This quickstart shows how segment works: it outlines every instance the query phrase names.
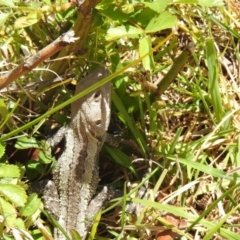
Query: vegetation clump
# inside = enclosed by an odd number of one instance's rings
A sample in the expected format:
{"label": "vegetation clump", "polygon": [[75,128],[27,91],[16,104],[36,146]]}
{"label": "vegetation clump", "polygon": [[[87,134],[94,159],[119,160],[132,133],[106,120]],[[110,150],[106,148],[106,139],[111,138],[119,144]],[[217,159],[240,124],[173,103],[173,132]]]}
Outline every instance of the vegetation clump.
{"label": "vegetation clump", "polygon": [[[59,1],[1,1],[0,16],[0,70],[0,239],[52,239],[51,235],[52,225],[59,225],[44,209],[44,204],[38,194],[29,192],[30,184],[50,177],[55,166],[57,157],[64,148],[60,145],[56,152],[52,152],[46,141],[58,127],[69,124],[70,104],[94,89],[88,89],[73,97],[76,82],[99,66],[107,66],[112,73],[110,77],[100,82],[96,88],[107,81],[112,81],[112,118],[109,132],[117,136],[120,140],[116,147],[105,145],[100,157],[101,185],[109,184],[123,192],[121,197],[112,201],[97,217],[90,234],[90,239],[150,239],[238,239],[240,219],[239,211],[240,121],[239,89],[240,73],[240,39],[239,4],[237,0],[157,0],[115,1],[111,0]],[[61,41],[71,29],[75,35]],[[73,239],[79,239],[78,234],[73,231]]]}

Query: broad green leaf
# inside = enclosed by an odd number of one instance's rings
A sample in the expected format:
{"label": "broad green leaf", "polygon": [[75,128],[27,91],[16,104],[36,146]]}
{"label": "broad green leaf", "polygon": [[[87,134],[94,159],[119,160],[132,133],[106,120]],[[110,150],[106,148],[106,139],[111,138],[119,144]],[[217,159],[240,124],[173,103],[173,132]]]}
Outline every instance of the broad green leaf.
{"label": "broad green leaf", "polygon": [[43,202],[41,200],[39,208],[37,210],[34,214],[31,215],[26,218],[23,218],[26,220],[24,221],[26,229],[30,229],[28,228],[31,227],[34,223],[35,225],[36,220],[39,219],[39,218],[42,213],[42,211],[44,208]]}
{"label": "broad green leaf", "polygon": [[145,5],[154,11],[156,11],[158,13],[162,12],[172,0],[156,0],[158,1],[150,2],[143,2]]}
{"label": "broad green leaf", "polygon": [[173,15],[168,12],[164,12],[159,15],[151,19],[147,26],[145,30],[148,33],[153,33],[164,29],[171,28],[177,24],[177,17]]}
{"label": "broad green leaf", "polygon": [[19,229],[21,229],[25,230],[26,228],[25,229],[25,224],[23,220],[24,219],[18,218],[17,218],[15,222],[15,226]]}
{"label": "broad green leaf", "polygon": [[0,27],[4,25],[4,24],[8,18],[10,14],[8,13],[0,13]]}
{"label": "broad green leaf", "polygon": [[1,5],[9,7],[15,7],[14,2],[11,0],[0,0],[0,5]]}
{"label": "broad green leaf", "polygon": [[16,29],[21,28],[27,27],[32,25],[36,23],[41,19],[43,15],[41,11],[36,11],[29,13],[27,16],[21,17],[16,20],[14,26]]}
{"label": "broad green leaf", "polygon": [[152,45],[151,38],[148,36],[147,36],[140,40],[139,47],[139,51],[140,57],[142,57],[147,54],[148,54],[147,56],[142,59],[142,62],[144,69],[152,72],[154,69],[154,62],[152,50]]}
{"label": "broad green leaf", "polygon": [[106,16],[115,21],[127,21],[129,18],[129,16],[121,11],[120,9],[116,8],[111,9],[111,8],[108,7],[108,8],[101,10],[99,10],[101,14],[105,15]]}
{"label": "broad green leaf", "polygon": [[21,207],[20,213],[24,216],[30,216],[34,214],[39,208],[41,203],[41,199],[39,198],[38,198],[37,194],[33,193],[35,194],[33,194],[29,197],[28,198],[26,203],[24,207],[22,209]]}
{"label": "broad green leaf", "polygon": [[131,38],[135,38],[139,37],[140,34],[142,34],[142,31],[139,29],[135,27],[127,25],[128,26],[121,26],[114,28],[110,28],[107,33],[106,39],[107,41],[111,41],[116,40],[120,38],[127,37]]}
{"label": "broad green leaf", "polygon": [[6,224],[9,228],[14,226],[17,215],[16,211],[14,206],[13,206],[8,202],[2,198],[0,196],[0,215],[2,215]]}
{"label": "broad green leaf", "polygon": [[8,184],[0,184],[0,195],[3,196],[9,201],[13,203],[17,206],[24,206],[27,200],[27,196],[25,190],[19,186],[18,185]]}
{"label": "broad green leaf", "polygon": [[31,9],[35,11],[37,11],[40,7],[41,9],[41,10],[45,12],[49,12],[50,8],[50,7],[45,5],[41,8],[42,3],[41,2],[37,2],[33,1],[32,2],[30,6]]}
{"label": "broad green leaf", "polygon": [[18,138],[16,144],[15,143],[15,148],[20,149],[36,148],[40,148],[41,147],[39,143],[36,139],[32,137],[27,137],[26,136]]}
{"label": "broad green leaf", "polygon": [[15,165],[0,165],[0,178],[19,178],[20,176],[20,172],[19,168]]}
{"label": "broad green leaf", "polygon": [[40,161],[33,160],[29,160],[27,164],[27,169],[29,169],[29,171],[34,172],[35,169],[38,173],[40,173],[44,171],[44,169],[43,164],[41,163],[38,162]]}
{"label": "broad green leaf", "polygon": [[207,7],[214,6],[223,6],[224,4],[222,0],[174,0],[173,3],[176,4],[182,3],[187,4],[198,4],[204,6],[209,6]]}
{"label": "broad green leaf", "polygon": [[147,25],[148,25],[152,18],[153,18],[159,15],[160,14],[155,11],[147,7],[145,8],[139,12],[134,16],[134,21],[136,21],[136,23],[144,29],[145,29]]}
{"label": "broad green leaf", "polygon": [[1,159],[5,152],[6,147],[4,143],[0,142],[0,159]]}
{"label": "broad green leaf", "polygon": [[40,162],[46,164],[53,162],[55,159],[55,158],[48,155],[44,152],[42,151],[40,151],[38,155],[39,157]]}

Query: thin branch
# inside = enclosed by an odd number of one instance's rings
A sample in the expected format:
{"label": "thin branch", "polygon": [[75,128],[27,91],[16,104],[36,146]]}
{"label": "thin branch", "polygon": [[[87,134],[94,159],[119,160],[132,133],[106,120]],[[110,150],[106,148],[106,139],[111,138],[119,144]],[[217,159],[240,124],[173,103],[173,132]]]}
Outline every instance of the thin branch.
{"label": "thin branch", "polygon": [[59,76],[53,79],[49,80],[43,80],[45,81],[40,80],[40,79],[35,82],[24,84],[26,85],[21,85],[21,87],[16,86],[18,85],[13,85],[9,87],[10,86],[0,89],[0,93],[20,92],[22,92],[23,88],[25,90],[27,90],[28,88],[29,92],[34,92],[36,88],[43,85],[44,86],[49,86],[49,84],[56,84],[62,82],[62,84],[66,84],[64,83],[69,82],[74,79],[74,75],[72,74],[68,74],[70,75],[60,76]]}
{"label": "thin branch", "polygon": [[26,60],[21,64],[1,77],[0,78],[0,89],[4,88],[18,78],[24,75],[29,72],[45,60],[53,55],[65,47],[74,42],[78,39],[78,37],[74,37],[75,34],[73,30],[71,30],[57,38],[56,40]]}

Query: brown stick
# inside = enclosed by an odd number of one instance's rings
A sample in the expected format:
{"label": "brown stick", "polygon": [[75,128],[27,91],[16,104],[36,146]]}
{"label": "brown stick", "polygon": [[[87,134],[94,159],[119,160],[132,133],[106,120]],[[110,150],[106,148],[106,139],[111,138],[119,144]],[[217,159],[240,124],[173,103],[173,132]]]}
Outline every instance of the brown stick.
{"label": "brown stick", "polygon": [[79,38],[74,37],[75,34],[73,30],[71,30],[57,38],[56,40],[26,60],[21,64],[1,77],[0,78],[0,89],[4,88],[5,87],[18,78],[29,72],[45,60],[53,55],[57,52],[64,48],[66,46],[74,42]]}
{"label": "brown stick", "polygon": [[[69,67],[72,61],[72,59],[68,60],[70,61],[65,61],[63,58],[72,54],[77,55],[79,55],[79,51],[83,50],[83,45],[86,39],[89,34],[89,32],[93,23],[93,18],[92,11],[95,7],[100,1],[101,0],[77,0],[78,10],[78,15],[76,20],[72,28],[74,31],[77,37],[80,39],[69,46],[60,51],[57,56],[57,59],[61,59],[60,60],[52,62],[49,67],[53,72],[57,72],[59,76],[60,75],[64,75]],[[43,80],[50,79],[54,78],[53,73],[50,71],[46,71],[44,72],[43,73]],[[44,101],[49,102],[49,99],[51,99],[52,95],[51,91],[49,91],[49,96],[46,95],[44,98]]]}

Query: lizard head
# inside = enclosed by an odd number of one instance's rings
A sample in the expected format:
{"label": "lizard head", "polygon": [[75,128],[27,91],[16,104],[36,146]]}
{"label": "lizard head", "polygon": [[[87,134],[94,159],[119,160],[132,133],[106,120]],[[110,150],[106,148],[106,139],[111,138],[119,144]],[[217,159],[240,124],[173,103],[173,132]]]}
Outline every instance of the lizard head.
{"label": "lizard head", "polygon": [[85,121],[86,130],[91,133],[94,137],[100,137],[105,134],[106,130],[107,131],[110,119],[110,102],[111,88],[110,84],[106,84],[101,87],[97,89],[90,94],[86,96],[85,100],[82,104],[81,111],[80,115],[82,120]]}
{"label": "lizard head", "polygon": [[[111,83],[107,83],[92,92],[91,92],[72,104],[72,123],[75,122],[81,128],[85,128],[86,132],[91,134],[94,138],[102,137],[105,133],[107,131],[110,120],[110,114],[111,92]],[[102,68],[95,71],[80,81],[77,87],[76,92],[77,93],[83,90],[105,77],[109,74],[107,70]]]}

